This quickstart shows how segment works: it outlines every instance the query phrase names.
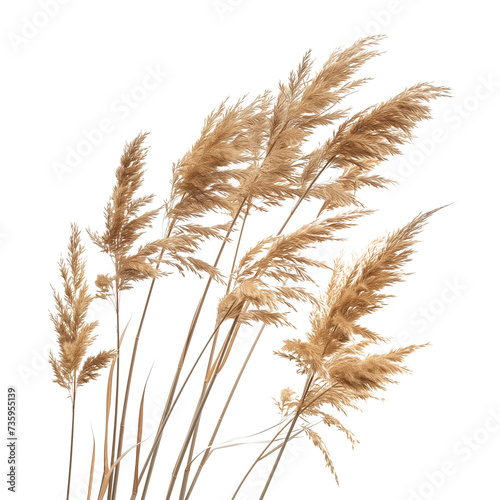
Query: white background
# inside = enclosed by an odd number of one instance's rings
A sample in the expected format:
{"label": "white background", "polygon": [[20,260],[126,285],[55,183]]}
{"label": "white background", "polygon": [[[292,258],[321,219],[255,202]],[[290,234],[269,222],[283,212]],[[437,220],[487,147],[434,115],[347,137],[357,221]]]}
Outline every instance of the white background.
{"label": "white background", "polygon": [[[58,284],[57,261],[67,242],[70,222],[102,229],[102,209],[110,193],[122,146],[142,130],[151,132],[146,189],[166,198],[171,166],[196,139],[204,117],[224,99],[276,88],[310,47],[319,65],[336,48],[366,34],[387,33],[382,49],[387,53],[368,64],[362,74],[375,78],[349,101],[355,110],[378,102],[417,82],[431,81],[452,87],[454,98],[434,103],[434,120],[420,126],[416,145],[405,148],[405,156],[391,160],[379,170],[401,181],[397,189],[367,194],[361,199],[380,211],[349,234],[360,244],[409,220],[420,211],[455,202],[433,218],[424,233],[408,281],[395,289],[397,297],[370,321],[380,332],[394,338],[394,344],[431,341],[431,346],[411,357],[412,373],[385,394],[386,402],[371,401],[362,412],[343,419],[361,442],[353,452],[339,433],[324,431],[341,480],[339,488],[325,469],[319,452],[306,442],[291,446],[267,498],[357,500],[363,498],[390,500],[499,498],[500,433],[498,301],[498,157],[500,72],[498,66],[498,16],[492,1],[458,2],[450,0],[310,1],[221,0],[171,1],[52,1],[48,17],[39,1],[3,2],[1,20],[1,113],[2,163],[0,241],[3,388],[12,383],[19,389],[19,493],[8,495],[2,479],[0,498],[64,499],[68,448],[70,405],[62,390],[52,383],[45,356],[54,343],[47,311],[52,305],[49,283]],[[168,278],[157,287],[141,345],[128,422],[133,435],[142,385],[154,360],[146,404],[147,425],[151,434],[202,284],[198,279]],[[259,347],[219,439],[252,433],[277,421],[272,400],[286,384],[301,390],[290,365],[272,355],[289,332],[269,330]],[[80,490],[88,476],[93,425],[101,464],[105,377],[79,392],[73,498],[86,498]],[[241,451],[220,451],[202,477],[195,498],[226,500],[260,447],[256,444]],[[164,499],[166,482],[190,408],[179,408],[168,434],[172,450],[162,452],[149,498]],[[69,148],[78,148],[87,134],[105,123],[106,133],[79,163],[63,174],[54,165],[65,163]],[[102,324],[98,346],[112,346],[114,319],[109,306],[95,311]],[[133,332],[144,297],[144,286],[124,299]],[[253,226],[248,234],[256,239],[276,230],[282,215]],[[249,347],[253,333],[245,329],[235,349],[234,369]],[[241,498],[257,499],[265,472],[261,467]],[[207,414],[213,418],[225,397],[225,383],[219,385]],[[131,458],[123,467],[121,498],[129,498]],[[107,262],[91,248],[90,272],[102,272]],[[320,250],[327,259],[340,249],[336,245]],[[209,332],[213,319],[209,312],[201,325]],[[158,80],[147,79],[148,89],[138,89],[151,71]],[[125,339],[124,356],[131,350],[132,335]],[[126,94],[139,97],[128,104]]]}

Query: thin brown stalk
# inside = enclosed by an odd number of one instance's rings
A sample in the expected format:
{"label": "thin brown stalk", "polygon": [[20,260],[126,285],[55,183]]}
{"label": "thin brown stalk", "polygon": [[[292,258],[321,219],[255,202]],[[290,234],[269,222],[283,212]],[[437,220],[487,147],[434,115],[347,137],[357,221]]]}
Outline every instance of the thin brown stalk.
{"label": "thin brown stalk", "polygon": [[69,500],[70,490],[71,479],[72,467],[73,456],[74,438],[75,416],[76,391],[76,376],[75,379],[73,391],[72,404],[72,422],[71,427],[70,450],[69,466],[68,473],[67,494],[66,498]]}
{"label": "thin brown stalk", "polygon": [[244,372],[256,346],[266,326],[262,325],[240,370],[222,411],[220,415],[215,428],[213,432],[206,450],[203,456],[194,478],[191,483],[186,499],[187,500],[190,496],[205,464],[207,462],[211,452],[211,448],[215,440],[228,408]]}
{"label": "thin brown stalk", "polygon": [[[186,468],[184,469],[184,473],[180,491],[179,496],[179,500],[185,500],[186,490],[189,478],[189,474],[194,453],[199,426],[201,415],[197,422],[196,426],[192,435],[189,452],[188,455]],[[207,386],[207,382],[205,380],[202,392],[202,396],[205,391]]]}
{"label": "thin brown stalk", "polygon": [[[204,291],[193,316],[192,320],[178,363],[176,372],[170,388],[169,393],[160,422],[166,418],[170,410],[177,386],[184,364],[197,323],[213,278],[209,275]],[[142,496],[142,500],[144,500],[146,496],[159,447],[162,437],[163,430],[159,429],[155,438],[154,447],[154,451],[151,457],[149,468]],[[213,267],[217,266],[233,228],[237,221],[246,200],[243,200],[234,216],[232,221],[222,242],[217,256],[214,262]]]}
{"label": "thin brown stalk", "polygon": [[[172,478],[170,482],[166,498],[166,500],[169,500],[173,491],[174,486],[186,452],[202,411],[217,377],[217,371],[215,371],[203,395],[200,399],[197,406],[191,423],[172,473]],[[232,324],[221,349],[222,355],[227,348],[233,336],[235,327],[238,319],[235,319]],[[222,362],[223,357],[219,355],[218,364]]]}
{"label": "thin brown stalk", "polygon": [[110,478],[112,474],[116,467],[127,454],[138,445],[142,444],[142,442],[136,444],[132,446],[116,459],[116,461],[111,465],[107,471],[103,476],[103,480],[102,480],[100,489],[98,497],[98,500],[102,500],[103,499],[108,488]]}
{"label": "thin brown stalk", "polygon": [[93,450],[92,455],[90,472],[89,477],[89,484],[88,489],[87,500],[91,500],[92,486],[94,470],[95,462],[95,438],[93,435]]}
{"label": "thin brown stalk", "polygon": [[[169,418],[188,382],[191,376],[196,368],[204,353],[210,344],[212,340],[216,334],[220,325],[226,318],[222,318],[218,325],[205,344],[205,345],[199,354],[190,371],[186,377],[181,387],[172,403],[169,411],[165,418],[161,420],[157,433],[157,434],[163,432],[164,429]],[[158,442],[154,442],[139,476],[139,483],[141,482],[152,456],[158,445]]]}
{"label": "thin brown stalk", "polygon": [[229,293],[231,286],[233,277],[233,273],[235,269],[238,255],[241,242],[247,219],[250,211],[251,205],[250,200],[247,205],[240,230],[232,264],[226,289],[226,293]]}
{"label": "thin brown stalk", "polygon": [[[208,448],[214,443],[216,437],[231,401],[249,361],[260,338],[264,330],[266,325],[263,324],[239,372],[214,430],[209,443]],[[293,206],[289,214],[278,231],[277,236],[281,235],[295,213],[301,203],[307,196],[313,186],[324,171],[329,166],[326,164],[316,175],[307,188],[298,199]],[[190,488],[189,493],[186,498],[188,498],[202,470],[210,455],[209,450],[207,449],[199,466]],[[233,261],[233,272],[236,260],[238,248],[235,253],[235,257]],[[222,365],[226,360],[232,345],[231,343]],[[233,337],[233,342],[239,329],[239,323],[236,327],[235,337]],[[246,210],[245,219],[248,214],[248,209]]]}
{"label": "thin brown stalk", "polygon": [[277,457],[271,470],[259,500],[262,500],[265,496],[270,484],[273,477],[284,452],[286,446],[291,437],[292,433],[300,415],[301,410],[308,392],[314,380],[314,374],[311,374],[309,378],[306,382],[303,393],[295,414],[294,418],[291,423],[284,441],[281,446]]}
{"label": "thin brown stalk", "polygon": [[[245,226],[251,207],[251,202],[248,200],[247,205],[241,226],[237,243],[235,250],[226,291],[226,293],[230,293],[232,276],[235,269],[239,250]],[[180,500],[184,500],[189,477],[190,468],[194,453],[200,419],[198,419],[198,423],[194,432],[187,461],[187,466],[185,470],[181,487]],[[213,340],[212,347],[207,366],[207,372],[202,391],[202,397],[206,389],[209,381],[206,379],[209,377],[214,356],[217,339],[217,335],[215,335]],[[237,335],[237,330],[233,338]],[[229,349],[231,348],[232,344],[230,344]],[[208,445],[211,446],[213,441]],[[190,496],[188,495],[186,499]]]}
{"label": "thin brown stalk", "polygon": [[[116,343],[117,347],[116,366],[116,371],[115,398],[115,402],[113,432],[111,459],[112,464],[114,461],[116,446],[116,439],[119,405],[119,391],[120,369],[120,320],[119,297],[119,291],[118,278],[116,278],[116,293],[115,297],[116,319]],[[114,488],[114,479],[117,472],[115,468],[115,474],[111,475],[108,492],[108,500],[112,497],[112,493]],[[121,451],[121,446],[116,453],[119,455]]]}
{"label": "thin brown stalk", "polygon": [[150,374],[148,374],[144,387],[140,405],[138,422],[137,435],[137,441],[136,456],[134,472],[134,476],[132,492],[132,499],[135,499],[137,495],[139,482],[139,464],[141,445],[143,426],[144,402],[147,384]]}
{"label": "thin brown stalk", "polygon": [[113,359],[108,377],[106,396],[105,419],[104,447],[104,470],[105,474],[109,469],[108,448],[109,417],[112,397],[112,385],[115,362]]}
{"label": "thin brown stalk", "polygon": [[[119,455],[122,450],[127,412],[130,389],[131,385],[137,352],[140,338],[144,322],[156,280],[156,277],[152,277],[150,286],[141,318],[135,339],[132,353],[129,368],[123,403],[119,437],[117,454]],[[116,484],[118,479],[120,468],[118,463],[111,481],[113,484],[113,493],[112,500],[115,499],[117,487]],[[164,251],[161,251],[159,259],[161,260]],[[157,270],[159,267],[159,261],[156,268]]]}
{"label": "thin brown stalk", "polygon": [[[105,418],[104,450],[104,469],[101,484],[101,491],[103,496],[106,494],[106,489],[109,484],[114,467],[110,469],[108,454],[109,418],[111,408],[112,394],[112,389],[114,369],[117,359],[116,357],[112,360],[109,372],[106,393]],[[120,347],[128,327],[128,323],[119,338],[118,347]],[[106,488],[102,490],[105,480],[106,477]]]}

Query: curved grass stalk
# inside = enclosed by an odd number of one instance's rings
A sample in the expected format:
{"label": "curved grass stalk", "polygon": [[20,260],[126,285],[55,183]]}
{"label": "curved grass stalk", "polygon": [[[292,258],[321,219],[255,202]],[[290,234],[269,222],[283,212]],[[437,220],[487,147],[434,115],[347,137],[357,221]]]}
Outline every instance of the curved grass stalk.
{"label": "curved grass stalk", "polygon": [[71,483],[72,465],[73,456],[74,440],[75,415],[76,391],[76,376],[74,380],[72,400],[72,423],[71,428],[70,449],[70,453],[68,473],[67,490],[67,494],[66,499],[69,500],[70,488]]}
{"label": "curved grass stalk", "polygon": [[[174,488],[176,479],[186,452],[204,407],[217,377],[217,372],[215,371],[207,387],[205,392],[199,401],[191,423],[174,468],[166,497],[166,500],[170,499]],[[228,347],[234,334],[235,327],[239,318],[235,318],[227,335],[220,352],[223,355],[225,351]],[[217,363],[220,364],[223,358],[220,355]]]}
{"label": "curved grass stalk", "polygon": [[[242,487],[244,483],[258,463],[266,458],[276,451],[282,446],[281,444],[268,451],[273,442],[282,441],[286,438],[279,438],[278,435],[272,439],[257,458],[253,463],[239,484],[231,500],[235,500],[236,496]],[[295,432],[290,438],[290,440],[296,438],[303,432],[307,429],[311,428],[322,422],[318,421],[303,427]],[[291,424],[290,421],[287,426]],[[286,426],[281,430],[283,431]]]}
{"label": "curved grass stalk", "polygon": [[190,370],[170,407],[169,411],[161,421],[157,433],[155,440],[139,476],[139,484],[142,480],[142,479],[151,460],[152,456],[159,445],[158,434],[162,433],[179,399],[201,358],[213,339],[222,323],[227,318],[224,316],[216,327],[204,346]]}
{"label": "curved grass stalk", "polygon": [[[203,293],[193,316],[192,320],[179,360],[176,372],[170,388],[168,397],[163,412],[161,421],[165,420],[171,409],[174,396],[190,345],[202,309],[212,282],[212,277],[209,277]],[[151,478],[163,432],[164,425],[162,431],[159,430],[155,439],[155,448],[150,460],[149,468],[141,500],[145,499]],[[243,207],[246,202],[246,197],[241,203],[222,242],[217,256],[213,264],[215,268],[218,264],[230,235],[238,219]]]}
{"label": "curved grass stalk", "polygon": [[209,449],[210,452],[227,447],[237,440],[243,440],[255,437],[266,432],[282,425],[287,419],[285,418],[279,422],[267,428],[252,434],[244,436],[237,436],[231,439],[216,445],[213,445],[202,450],[193,458],[193,462],[194,461]]}
{"label": "curved grass stalk", "polygon": [[[180,500],[184,500],[187,486],[189,478],[190,466],[192,462],[200,420],[199,418],[194,432],[187,460],[188,465],[185,470],[181,487],[181,491],[179,496]],[[241,242],[246,223],[251,207],[251,201],[248,201],[243,220],[241,226],[230,273],[226,290],[226,294],[230,291],[233,274],[235,268]],[[215,335],[213,339],[211,351],[207,365],[207,372],[201,395],[203,395],[206,390],[211,374],[211,369],[215,352],[217,340],[217,335]],[[235,334],[232,341],[229,346],[228,352],[229,352],[236,336]],[[219,370],[223,367],[225,360],[224,360]]]}
{"label": "curved grass stalk", "polygon": [[220,415],[212,435],[209,443],[191,484],[189,491],[186,497],[186,500],[188,499],[199,477],[204,466],[208,460],[211,454],[210,450],[215,440],[230,403],[252,354],[266,325],[262,325],[260,330],[254,341],[250,350],[239,372],[235,382],[227,399],[224,407]]}
{"label": "curved grass stalk", "polygon": [[[116,291],[115,300],[116,322],[116,343],[117,347],[116,364],[116,375],[115,398],[115,406],[114,417],[111,462],[112,464],[114,462],[116,439],[118,416],[119,390],[120,370],[120,320],[119,297],[119,291],[118,278],[116,278]],[[113,480],[116,472],[110,478],[108,493],[108,500],[112,497],[114,486]],[[121,451],[121,447],[119,447],[117,454],[119,455]],[[115,271],[117,276],[119,274]]]}
{"label": "curved grass stalk", "polygon": [[236,496],[240,490],[246,480],[258,462],[264,458],[264,455],[271,446],[279,437],[280,433],[291,423],[289,422],[285,427],[281,428],[277,432],[254,462],[249,469],[239,484],[232,497],[232,500],[235,500]]}
{"label": "curved grass stalk", "polygon": [[272,469],[269,475],[259,500],[262,500],[265,496],[276,471],[278,465],[284,452],[286,446],[291,437],[292,433],[300,415],[301,410],[308,392],[313,382],[314,378],[314,374],[311,374],[307,381],[305,385],[304,391],[296,411],[294,419],[292,421],[287,434],[280,448],[279,452]]}
{"label": "curved grass stalk", "polygon": [[[217,435],[230,403],[238,386],[242,376],[254,351],[257,344],[265,328],[263,324],[254,341],[231,390],[221,414],[212,435],[208,448],[213,444]],[[326,168],[330,165],[331,161],[326,163],[323,167],[317,174],[295,203],[290,212],[277,233],[278,237],[282,233],[297,210],[302,201],[303,201]],[[188,498],[203,468],[209,457],[209,453],[207,451],[199,466],[190,488],[189,493],[186,499]],[[220,370],[225,363],[233,343],[231,343],[220,368]],[[236,255],[232,265],[234,266],[236,259]],[[236,331],[237,334],[239,328],[238,324]],[[236,336],[233,337],[233,341]]]}
{"label": "curved grass stalk", "polygon": [[92,486],[94,470],[95,462],[95,438],[93,433],[93,448],[92,455],[90,472],[89,477],[89,482],[88,489],[87,500],[91,500]]}

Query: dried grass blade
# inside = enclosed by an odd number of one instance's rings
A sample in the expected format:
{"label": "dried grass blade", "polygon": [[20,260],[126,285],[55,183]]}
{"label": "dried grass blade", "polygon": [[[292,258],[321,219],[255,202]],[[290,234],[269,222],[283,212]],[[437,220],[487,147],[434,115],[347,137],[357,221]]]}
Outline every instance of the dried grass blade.
{"label": "dried grass blade", "polygon": [[[108,451],[109,417],[111,404],[112,394],[112,386],[114,367],[116,363],[117,357],[112,361],[108,378],[106,401],[105,433],[104,444],[104,475],[109,471]],[[120,347],[129,324],[130,320],[125,327],[119,341],[118,348]]]}
{"label": "dried grass blade", "polygon": [[139,483],[139,467],[140,451],[141,447],[140,445],[142,437],[143,423],[143,415],[144,405],[145,393],[151,370],[150,370],[144,386],[143,392],[140,405],[138,423],[137,436],[137,440],[136,457],[134,473],[133,490],[132,492],[134,499],[137,494]]}
{"label": "dried grass blade", "polygon": [[95,462],[95,438],[93,434],[93,449],[92,456],[90,473],[87,500],[90,500],[91,498],[92,486],[94,470]]}
{"label": "dried grass blade", "polygon": [[115,468],[128,453],[133,449],[144,442],[143,440],[141,443],[137,443],[132,446],[119,457],[117,459],[111,466],[104,476],[98,498],[98,500],[102,500],[105,494],[112,474]]}

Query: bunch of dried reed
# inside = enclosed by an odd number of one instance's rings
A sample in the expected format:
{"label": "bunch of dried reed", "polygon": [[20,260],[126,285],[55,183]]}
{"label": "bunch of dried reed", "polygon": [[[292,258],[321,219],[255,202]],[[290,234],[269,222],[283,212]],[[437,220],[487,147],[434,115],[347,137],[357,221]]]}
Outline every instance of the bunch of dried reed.
{"label": "bunch of dried reed", "polygon": [[[87,231],[93,243],[111,259],[112,272],[97,275],[95,295],[91,295],[86,282],[83,248],[77,227],[73,225],[67,260],[59,263],[64,287],[63,298],[55,292],[56,314],[51,317],[59,337],[60,359],[50,356],[56,382],[69,391],[73,406],[68,498],[70,490],[76,391],[111,362],[105,406],[104,470],[97,499],[136,498],[146,499],[165,429],[176,406],[186,397],[184,390],[203,358],[207,362],[193,415],[185,429],[176,429],[186,433],[164,492],[167,500],[178,490],[179,500],[189,499],[206,464],[216,450],[229,446],[214,444],[236,390],[265,327],[291,327],[290,313],[305,307],[312,308],[310,330],[301,338],[285,340],[278,356],[292,361],[306,379],[301,394],[287,387],[276,402],[281,418],[266,430],[278,429],[235,488],[234,499],[255,465],[276,452],[275,462],[259,498],[264,498],[289,440],[305,435],[321,452],[328,468],[337,478],[327,445],[315,427],[320,423],[341,430],[354,445],[355,437],[337,418],[374,396],[406,371],[405,358],[421,346],[413,345],[376,354],[372,349],[387,340],[360,323],[363,317],[380,309],[389,296],[385,289],[404,278],[404,266],[411,258],[416,237],[435,209],[418,216],[406,226],[376,240],[362,255],[351,262],[341,254],[333,263],[315,259],[313,251],[326,241],[341,240],[341,235],[371,213],[359,199],[362,188],[386,188],[392,181],[374,171],[381,163],[400,152],[401,146],[411,141],[418,123],[430,118],[430,101],[448,95],[448,89],[423,82],[409,87],[387,101],[351,114],[342,101],[368,81],[355,76],[365,63],[379,54],[380,37],[369,37],[334,52],[315,74],[310,51],[274,95],[267,90],[253,100],[241,99],[231,106],[226,100],[208,116],[197,141],[173,167],[170,193],[163,204],[154,207],[154,196],[139,194],[144,180],[147,134],[142,133],[126,146],[116,173],[116,183],[104,212],[104,231]],[[131,490],[120,492],[120,462],[130,450],[123,452],[128,405],[140,340],[156,281],[175,272],[206,278],[206,284],[194,313],[168,390],[162,416],[146,457],[142,461],[145,384],[139,408],[134,475]],[[198,431],[217,378],[230,375],[224,369],[242,324],[261,326],[233,383],[209,442],[197,448]],[[109,300],[116,312],[116,342],[112,349],[84,359],[97,323],[85,321],[91,300]],[[143,279],[150,282],[127,367],[119,349],[127,329],[121,326],[121,297]],[[261,212],[280,213],[288,201],[293,204],[275,234],[265,234],[240,256],[244,231],[252,215]],[[214,326],[204,333],[204,346],[188,370],[185,365],[210,288],[214,282],[225,287],[214,315]],[[325,292],[319,296],[310,285],[318,274],[332,274]],[[288,228],[300,207],[305,215],[309,206],[317,213],[300,227]],[[220,245],[213,263],[201,258],[207,241],[218,241]],[[165,232],[158,238],[150,238],[152,224],[163,212]],[[319,146],[311,147],[315,132],[331,129],[330,137]],[[221,256],[232,245],[231,268],[221,265]],[[94,440],[88,496],[90,500],[95,458]],[[200,459],[193,478],[190,468]],[[143,353],[150,361],[155,353]]]}

